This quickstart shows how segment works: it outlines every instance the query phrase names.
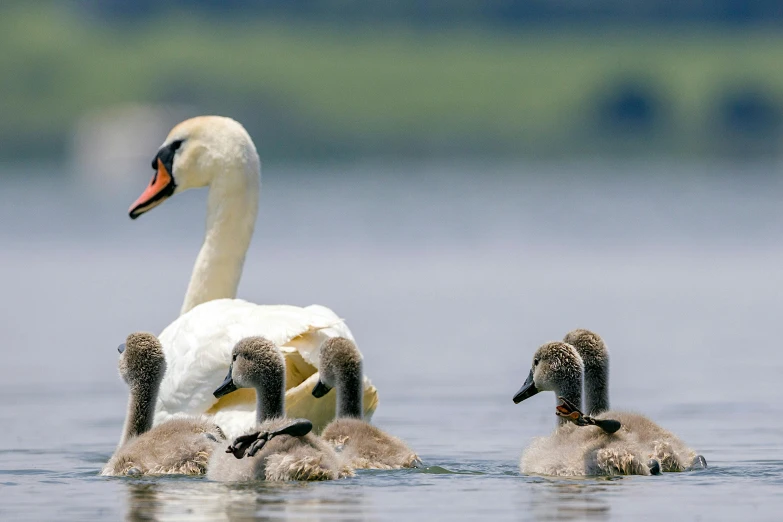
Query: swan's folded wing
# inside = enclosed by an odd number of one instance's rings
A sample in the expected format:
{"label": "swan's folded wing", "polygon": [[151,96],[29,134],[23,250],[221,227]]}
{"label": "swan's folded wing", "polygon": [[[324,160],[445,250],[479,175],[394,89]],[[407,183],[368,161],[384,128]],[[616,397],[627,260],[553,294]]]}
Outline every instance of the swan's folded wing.
{"label": "swan's folded wing", "polygon": [[307,341],[299,344],[297,337],[292,338],[285,344],[296,348],[301,353],[305,360],[317,368],[320,360],[320,346],[330,337],[343,337],[354,340],[352,333],[342,318],[338,316],[329,308],[319,305],[311,305],[304,308],[309,318],[310,329],[299,336],[303,338],[312,337]]}

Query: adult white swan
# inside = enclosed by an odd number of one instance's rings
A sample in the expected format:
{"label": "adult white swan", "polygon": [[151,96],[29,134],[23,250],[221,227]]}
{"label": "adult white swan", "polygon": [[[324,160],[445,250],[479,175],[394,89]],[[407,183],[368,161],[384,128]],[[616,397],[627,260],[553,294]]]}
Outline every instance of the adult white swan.
{"label": "adult white swan", "polygon": [[[180,316],[159,335],[169,367],[161,384],[154,424],[180,414],[212,414],[216,423],[232,438],[255,425],[255,390],[241,389],[218,400],[213,395],[228,371],[233,347],[242,338],[259,335],[268,338],[280,347],[286,358],[286,411],[290,418],[306,417],[318,431],[335,416],[335,400],[315,399],[310,392],[318,380],[319,346],[328,338],[338,336],[352,338],[350,330],[334,312],[322,306],[257,305],[235,298],[240,277],[257,216],[260,181],[260,161],[254,144],[243,126],[228,117],[204,116],[184,121],[173,128],[151,163],[155,172],[149,185],[129,210],[132,220],[176,194],[191,188],[209,186],[205,238],[194,267]],[[365,378],[364,387],[365,415],[371,416],[377,406],[377,389]]]}

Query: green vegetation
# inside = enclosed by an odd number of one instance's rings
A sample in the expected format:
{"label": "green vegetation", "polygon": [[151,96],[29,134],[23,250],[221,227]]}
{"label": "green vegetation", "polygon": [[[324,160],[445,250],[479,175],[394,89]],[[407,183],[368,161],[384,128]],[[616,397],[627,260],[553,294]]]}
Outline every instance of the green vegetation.
{"label": "green vegetation", "polygon": [[[332,26],[307,26],[255,19],[204,19],[173,12],[148,24],[110,25],[57,5],[30,3],[0,8],[0,159],[56,157],[64,152],[73,123],[87,110],[128,102],[187,104],[202,113],[220,113],[237,117],[257,136],[266,158],[346,156],[369,154],[557,154],[645,150],[690,154],[721,152],[728,137],[715,131],[718,102],[725,93],[750,86],[778,106],[783,97],[783,33],[758,31],[729,34],[691,28],[644,34],[613,31],[582,33],[577,31],[492,33],[478,29],[420,33],[393,27],[367,29]],[[604,131],[596,121],[598,103],[625,80],[643,85],[660,100],[660,117],[643,133]],[[777,145],[777,134],[766,132],[750,141]]]}

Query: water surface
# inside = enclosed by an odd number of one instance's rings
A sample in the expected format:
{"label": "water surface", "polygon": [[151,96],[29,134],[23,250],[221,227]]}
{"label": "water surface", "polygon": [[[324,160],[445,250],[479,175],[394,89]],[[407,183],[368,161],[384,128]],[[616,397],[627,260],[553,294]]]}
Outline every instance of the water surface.
{"label": "water surface", "polygon": [[[0,388],[0,516],[6,519],[244,520],[253,518],[348,519],[612,519],[676,517],[686,519],[777,519],[783,503],[783,410],[779,402],[783,354],[778,341],[783,266],[781,184],[774,165],[658,165],[632,163],[613,165],[361,165],[347,169],[303,167],[265,169],[261,211],[239,294],[257,303],[326,304],[347,319],[365,355],[365,369],[380,390],[381,403],[373,422],[408,441],[428,464],[422,470],[367,472],[335,483],[223,485],[200,478],[108,479],[96,475],[117,445],[127,394],[116,373],[116,347],[131,330],[159,331],[176,317],[203,231],[204,193],[185,193],[133,223],[124,211],[147,181],[142,171],[136,187],[95,187],[23,177],[4,182],[0,194],[0,286],[3,296]],[[530,439],[552,431],[554,397],[547,393],[515,406],[510,399],[527,374],[535,347],[576,327],[592,328],[604,336],[612,352],[612,406],[645,412],[707,457],[709,470],[652,477],[565,480],[520,475],[517,461]]]}

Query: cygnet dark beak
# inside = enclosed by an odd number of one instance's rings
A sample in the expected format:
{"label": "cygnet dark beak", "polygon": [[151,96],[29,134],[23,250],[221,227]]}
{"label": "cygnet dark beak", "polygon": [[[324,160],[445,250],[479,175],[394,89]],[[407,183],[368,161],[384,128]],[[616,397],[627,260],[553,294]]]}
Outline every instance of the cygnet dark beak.
{"label": "cygnet dark beak", "polygon": [[533,370],[531,368],[529,375],[523,385],[518,392],[514,395],[513,400],[514,403],[517,404],[528,398],[533,396],[539,392],[535,385],[534,380]]}
{"label": "cygnet dark beak", "polygon": [[320,379],[315,386],[312,391],[312,395],[317,398],[321,398],[329,392],[331,388],[324,384]]}
{"label": "cygnet dark beak", "polygon": [[119,354],[123,354],[126,348],[126,343],[123,343],[119,345],[117,349],[118,349]]}
{"label": "cygnet dark beak", "polygon": [[238,389],[234,382],[232,378],[232,370],[233,366],[230,366],[228,373],[224,381],[213,393],[216,398],[220,398]]}

